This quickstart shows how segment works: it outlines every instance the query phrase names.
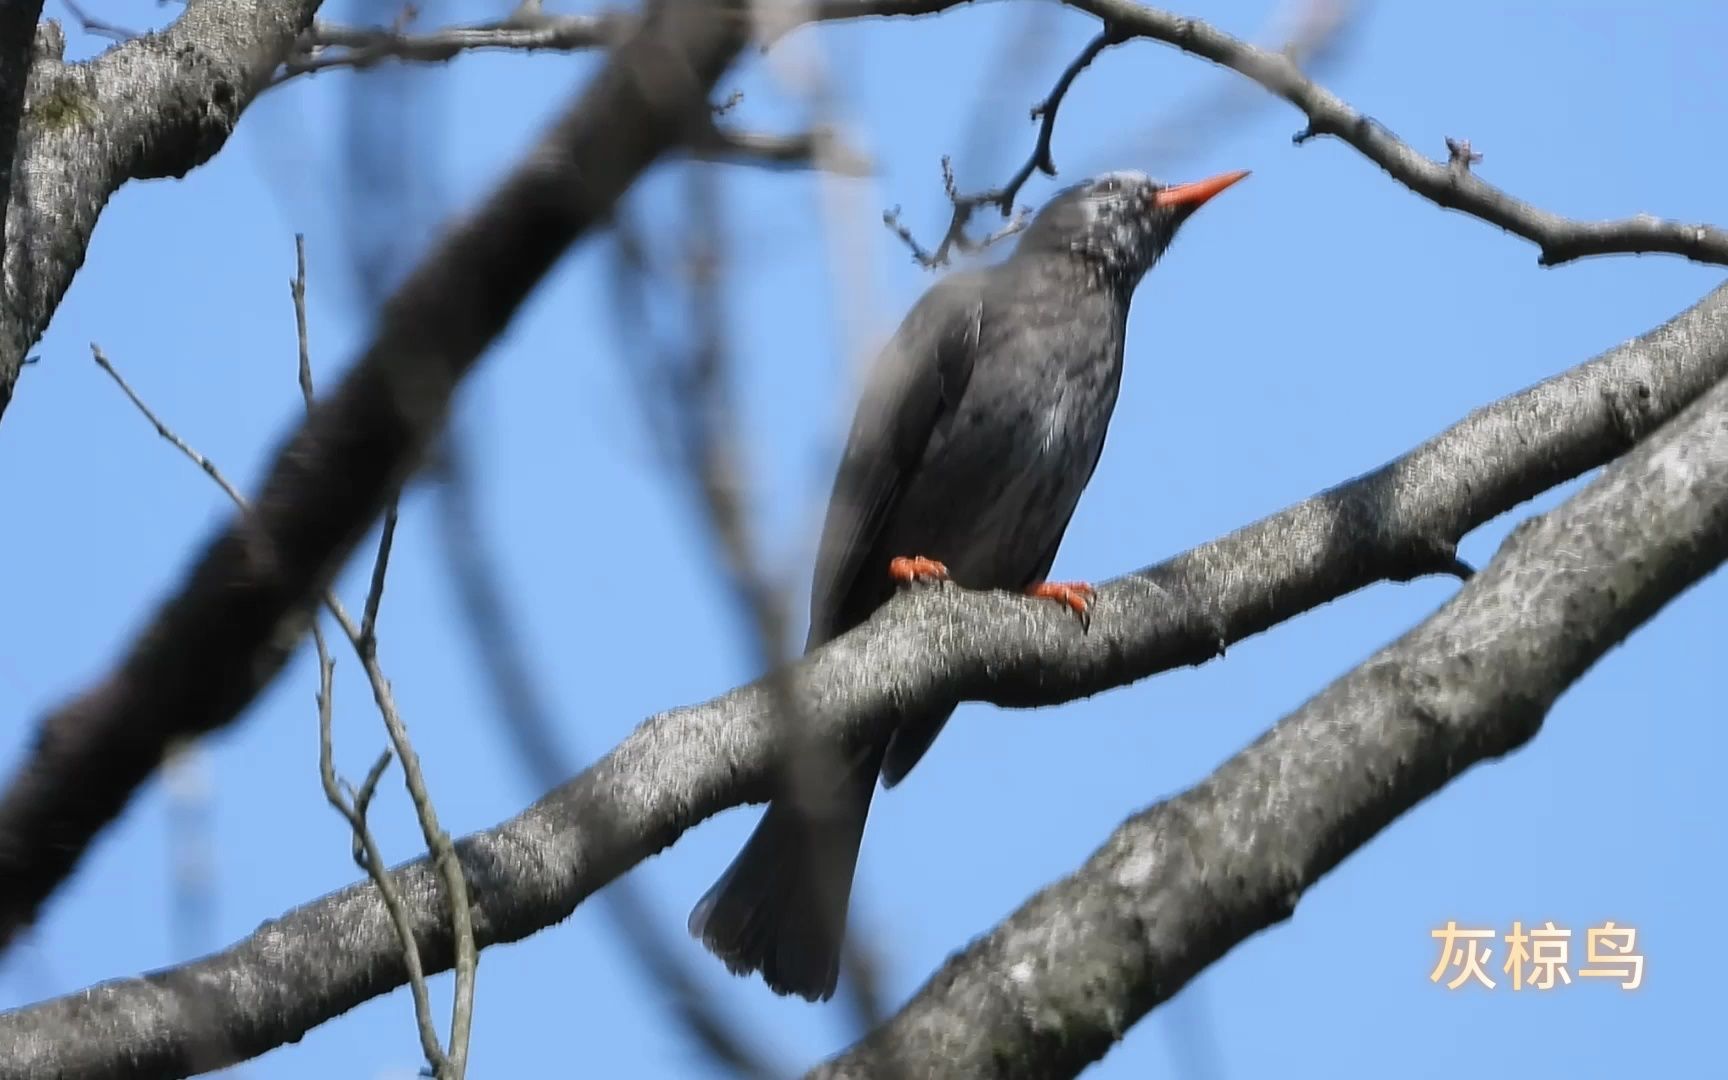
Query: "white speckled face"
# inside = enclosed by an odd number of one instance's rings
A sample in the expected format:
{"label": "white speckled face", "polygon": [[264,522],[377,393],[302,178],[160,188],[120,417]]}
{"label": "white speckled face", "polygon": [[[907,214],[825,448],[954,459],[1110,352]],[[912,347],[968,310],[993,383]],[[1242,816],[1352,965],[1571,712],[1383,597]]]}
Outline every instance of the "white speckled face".
{"label": "white speckled face", "polygon": [[1081,205],[1087,215],[1088,226],[1077,240],[1079,244],[1092,248],[1105,257],[1131,264],[1141,263],[1144,249],[1152,238],[1152,220],[1156,213],[1153,200],[1159,185],[1144,173],[1123,171],[1102,175],[1084,185]]}
{"label": "white speckled face", "polygon": [[1037,216],[1021,243],[1024,248],[1080,252],[1100,262],[1109,272],[1137,280],[1157,259],[1168,242],[1181,215],[1156,205],[1155,198],[1162,185],[1144,173],[1128,170],[1103,174],[1059,193]]}

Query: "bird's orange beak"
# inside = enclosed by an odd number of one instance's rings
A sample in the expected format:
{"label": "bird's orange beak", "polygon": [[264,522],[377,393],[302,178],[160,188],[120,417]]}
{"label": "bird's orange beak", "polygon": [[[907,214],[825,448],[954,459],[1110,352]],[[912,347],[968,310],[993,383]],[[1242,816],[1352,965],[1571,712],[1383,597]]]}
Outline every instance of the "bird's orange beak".
{"label": "bird's orange beak", "polygon": [[1228,187],[1250,175],[1249,171],[1241,170],[1219,174],[1199,181],[1170,186],[1158,190],[1154,197],[1154,204],[1159,207],[1180,207],[1197,208]]}

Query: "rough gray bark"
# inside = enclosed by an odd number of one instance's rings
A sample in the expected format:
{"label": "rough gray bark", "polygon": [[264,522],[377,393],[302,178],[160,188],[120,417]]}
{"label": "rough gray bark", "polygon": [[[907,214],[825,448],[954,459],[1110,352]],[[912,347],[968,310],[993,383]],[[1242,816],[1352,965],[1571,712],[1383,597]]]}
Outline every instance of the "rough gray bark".
{"label": "rough gray bark", "polygon": [[[27,350],[39,339],[80,266],[100,212],[111,195],[128,180],[180,176],[208,160],[224,144],[244,109],[266,85],[301,31],[308,26],[321,0],[194,0],[168,29],[123,43],[90,61],[63,64],[57,48],[34,59],[19,129],[7,211],[3,304],[0,308],[0,415],[10,400]],[[9,74],[0,69],[0,88]]]}
{"label": "rough gray bark", "polygon": [[[19,129],[24,105],[29,73],[36,49],[36,25],[41,13],[42,0],[0,0],[0,266],[5,252],[7,205],[10,196]],[[0,394],[0,413],[4,408],[4,396]]]}
{"label": "rough gray bark", "polygon": [[[868,623],[798,663],[791,681],[817,737],[845,746],[883,737],[896,709],[974,699],[1021,706],[1067,700],[1213,656],[1225,645],[1369,584],[1452,567],[1455,539],[1541,491],[1606,463],[1728,376],[1727,285],[1661,327],[1518,395],[1478,410],[1442,435],[1373,472],[1164,563],[1101,586],[1090,634],[1055,610],[1006,594],[933,590],[899,597]],[[148,976],[118,980],[0,1016],[0,1043],[21,1048],[0,1077],[66,1073],[92,1077],[182,1076],[187,1053],[214,1029],[248,1055],[282,1044],[405,980],[401,950],[375,888],[361,883],[294,909],[223,952]],[[508,822],[457,845],[472,892],[476,941],[483,945],[518,940],[568,916],[583,899],[711,814],[768,797],[780,755],[767,684],[758,681],[706,703],[654,716],[600,762]],[[1450,774],[1443,757],[1383,770],[1372,744],[1328,743],[1334,767],[1374,776],[1378,813],[1415,804]],[[394,870],[429,972],[451,964],[449,921],[434,872],[421,860]],[[1321,834],[1326,858],[1308,866],[1315,873],[1347,854],[1343,839],[1373,831],[1366,818],[1350,833]],[[1457,713],[1452,702],[1426,699],[1440,740]],[[1210,780],[1190,797],[1193,810],[1235,789]],[[1147,992],[1129,971],[1118,982],[1144,1012]],[[1272,861],[1280,885],[1296,885],[1301,868]],[[1632,628],[1617,607],[1602,633]],[[1266,924],[1282,914],[1278,908],[1243,908]],[[1265,768],[1265,742],[1251,760]],[[1248,777],[1233,763],[1221,776]]]}
{"label": "rough gray bark", "polygon": [[118,814],[175,740],[230,724],[279,669],[304,635],[315,599],[436,436],[456,387],[543,275],[574,241],[602,218],[649,164],[707,121],[709,93],[744,43],[744,24],[731,2],[664,0],[613,54],[592,84],[479,210],[449,232],[388,302],[373,342],[332,394],[320,402],[276,454],[260,495],[216,536],[110,674],[41,722],[37,738],[0,798],[0,945],[18,932],[71,870],[96,833]]}
{"label": "rough gray bark", "polygon": [[894,1061],[940,1062],[941,1075],[954,1080],[1071,1077],[1104,1055],[1135,1022],[1240,942],[1290,916],[1306,889],[1391,822],[1473,765],[1519,748],[1535,735],[1553,702],[1597,660],[1675,597],[1728,558],[1728,381],[1724,381],[1558,509],[1520,524],[1485,570],[1430,618],[1317,695],[1200,784],[1127,820],[1077,872],[1046,889],[940,969],[899,1014],[841,1057],[807,1075],[812,1080],[884,1077]]}

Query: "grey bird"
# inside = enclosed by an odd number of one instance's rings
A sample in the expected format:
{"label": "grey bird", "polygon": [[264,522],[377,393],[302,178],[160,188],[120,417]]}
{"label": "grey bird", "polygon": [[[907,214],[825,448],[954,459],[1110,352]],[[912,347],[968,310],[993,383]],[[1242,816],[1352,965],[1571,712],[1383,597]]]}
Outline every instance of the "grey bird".
{"label": "grey bird", "polygon": [[[914,306],[868,375],[832,490],[816,562],[807,652],[865,622],[904,582],[947,578],[964,588],[1021,590],[1062,602],[1084,617],[1091,597],[1089,585],[1044,582],[1062,537],[1100,456],[1118,393],[1131,295],[1192,211],[1248,173],[1234,172],[1168,187],[1139,172],[1115,172],[1058,192],[1024,230],[1012,255],[993,267],[953,273],[933,285]],[[876,778],[892,788],[916,765],[949,717],[941,715],[902,716],[891,738],[778,794],[740,854],[691,912],[689,929],[737,975],[757,970],[774,992],[825,1001],[836,989],[852,880]]]}

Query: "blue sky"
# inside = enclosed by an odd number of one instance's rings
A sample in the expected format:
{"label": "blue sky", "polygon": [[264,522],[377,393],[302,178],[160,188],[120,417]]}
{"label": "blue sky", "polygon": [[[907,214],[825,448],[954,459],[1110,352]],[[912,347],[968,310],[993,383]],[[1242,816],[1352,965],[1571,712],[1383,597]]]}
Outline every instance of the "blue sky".
{"label": "blue sky", "polygon": [[[1469,772],[1348,860],[1303,900],[1291,921],[1246,942],[1128,1036],[1090,1075],[1195,1077],[1690,1074],[1707,1051],[1728,943],[1714,930],[1720,892],[1719,763],[1728,753],[1720,663],[1728,580],[1718,573],[1682,597],[1566,694],[1527,749]],[[1529,245],[1416,198],[1338,142],[1290,145],[1300,117],[1270,98],[1172,154],[1147,157],[1145,133],[1235,77],[1152,43],[1106,53],[1067,100],[1054,151],[1063,176],[1027,187],[1029,203],[1090,172],[1137,166],[1175,180],[1246,167],[1255,174],[1199,213],[1136,297],[1121,399],[1104,457],[1057,560],[1055,576],[1102,579],[1167,557],[1384,462],[1469,412],[1656,325],[1719,283],[1721,271],[1665,257],[1608,259],[1544,271]],[[217,160],[182,180],[128,186],[107,209],[81,271],[0,426],[8,617],[0,621],[0,768],[11,769],[40,714],[106,667],[229,508],[213,485],[158,440],[88,358],[95,340],[165,418],[248,489],[299,410],[288,289],[294,232],[307,234],[315,368],[329,385],[368,333],[351,221],[340,194],[350,76],[337,73],[271,92]],[[734,270],[730,319],[764,548],[801,582],[848,407],[853,365],[931,281],[876,220],[892,204],[923,237],[938,235],[946,214],[936,162],[953,152],[963,185],[996,184],[1032,145],[1025,114],[1096,26],[1069,10],[1003,2],[929,19],[804,31],[828,55],[844,114],[880,168],[832,202],[809,174],[722,171]],[[475,443],[487,532],[571,753],[587,763],[657,710],[710,697],[758,673],[689,504],[656,463],[611,326],[605,245],[587,243],[545,284],[466,390],[459,417]],[[855,927],[878,944],[890,997],[903,1001],[947,955],[1086,857],[1124,816],[1190,784],[1453,593],[1453,581],[1378,585],[1239,645],[1226,658],[1053,710],[963,709],[912,780],[876,802],[855,893]],[[1728,8],[1698,0],[1380,5],[1371,8],[1327,84],[1430,154],[1451,134],[1474,141],[1484,177],[1550,210],[1592,219],[1644,212],[1720,223],[1726,99],[1716,91]],[[155,782],[103,836],[29,939],[0,962],[0,1006],[12,1006],[226,945],[285,909],[354,879],[347,838],[317,785],[313,666],[303,653],[236,727],[206,744],[211,916],[188,941],[172,929],[171,800]],[[709,1075],[592,903],[564,924],[482,956],[471,1074]],[[467,649],[424,492],[407,501],[381,625],[382,652],[447,829],[465,833],[507,818],[529,800]],[[592,57],[474,56],[415,76],[417,173],[432,208],[458,209],[488,188],[592,69]],[[757,813],[738,809],[704,825],[637,871],[661,922],[725,1010],[801,1068],[851,1042],[847,1010],[774,999],[758,982],[733,979],[683,935],[684,914],[741,843]],[[1547,995],[1434,987],[1431,930],[1449,919],[1506,933],[1514,920],[1584,929],[1609,919],[1638,928],[1646,985],[1634,993],[1582,978]],[[398,991],[242,1068],[246,1077],[409,1076],[420,1064],[407,993]],[[338,666],[338,760],[357,775],[384,738],[351,658]],[[739,122],[794,125],[801,112],[757,61],[727,84],[746,91]],[[374,819],[393,862],[420,843],[394,771]],[[1188,10],[1242,35],[1264,28],[1273,4],[1215,2]],[[633,202],[647,222],[672,222],[681,176],[664,168]],[[1556,502],[1570,486],[1466,537],[1462,554],[1482,565],[1518,518]],[[846,299],[838,300],[825,228],[837,204],[848,242]],[[986,99],[987,135],[963,133],[1011,42],[1029,40]],[[108,0],[95,14],[137,24],[172,13]],[[426,6],[424,19],[497,17],[503,6]],[[76,56],[102,46],[73,32]]]}

